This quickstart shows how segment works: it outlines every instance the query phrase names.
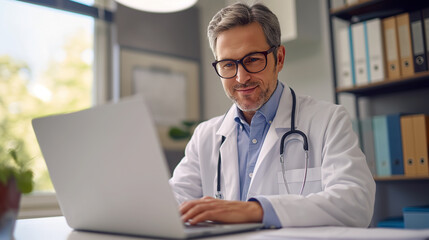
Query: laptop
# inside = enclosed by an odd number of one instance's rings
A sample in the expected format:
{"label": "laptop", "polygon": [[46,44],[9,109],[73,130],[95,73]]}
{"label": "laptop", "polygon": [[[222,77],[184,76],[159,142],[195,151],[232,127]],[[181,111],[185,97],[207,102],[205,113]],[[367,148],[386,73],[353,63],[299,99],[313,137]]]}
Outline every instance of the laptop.
{"label": "laptop", "polygon": [[168,182],[170,174],[149,110],[142,96],[135,96],[118,102],[99,106],[77,112],[34,119],[32,124],[55,189],[61,210],[71,229],[163,238],[173,238],[182,239],[246,231],[261,228],[263,224],[223,224],[189,228],[181,221],[178,204]]}

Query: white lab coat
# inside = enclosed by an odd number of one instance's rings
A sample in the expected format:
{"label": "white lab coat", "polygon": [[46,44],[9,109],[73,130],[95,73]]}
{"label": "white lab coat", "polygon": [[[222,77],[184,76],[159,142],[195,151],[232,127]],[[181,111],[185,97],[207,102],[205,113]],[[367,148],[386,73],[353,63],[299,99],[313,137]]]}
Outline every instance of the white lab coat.
{"label": "white lab coat", "polygon": [[[297,96],[296,127],[307,135],[309,143],[309,159],[308,172],[303,195],[298,195],[303,179],[305,159],[301,137],[295,133],[286,139],[285,157],[286,179],[291,194],[287,194],[283,180],[280,161],[280,140],[284,133],[290,130],[291,119],[292,96],[289,88],[285,86],[276,115],[268,131],[256,164],[248,192],[248,198],[259,196],[263,196],[270,201],[283,227],[296,226],[314,226],[331,225],[367,227],[372,219],[375,194],[375,184],[366,162],[365,157],[359,147],[358,139],[352,128],[351,121],[344,107],[302,96]],[[237,109],[234,104],[225,116],[216,117],[200,124],[196,129],[185,151],[185,156],[176,168],[170,182],[176,197],[179,203],[204,196],[215,196],[217,184],[217,172],[219,148],[222,136],[227,137],[220,149],[222,158],[221,171],[221,188],[225,200],[240,200],[238,157],[237,148],[237,124],[234,120]]]}

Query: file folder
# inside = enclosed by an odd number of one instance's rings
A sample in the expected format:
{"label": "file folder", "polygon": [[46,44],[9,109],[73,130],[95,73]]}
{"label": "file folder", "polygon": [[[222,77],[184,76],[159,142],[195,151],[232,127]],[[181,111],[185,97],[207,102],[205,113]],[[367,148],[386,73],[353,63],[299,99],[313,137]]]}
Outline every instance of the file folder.
{"label": "file folder", "polygon": [[387,77],[390,79],[399,78],[401,75],[398,42],[398,37],[396,25],[396,20],[394,16],[392,17],[386,18],[382,20],[383,28],[384,49],[386,57],[387,73]]}
{"label": "file folder", "polygon": [[405,77],[405,76],[409,76],[414,75],[414,65],[412,49],[411,40],[410,24],[409,13],[404,13],[396,16],[397,24],[397,28],[399,44],[399,48],[401,69],[401,75]]}
{"label": "file folder", "polygon": [[404,172],[406,176],[416,176],[417,172],[416,173],[415,154],[415,145],[414,134],[413,119],[413,115],[408,115],[410,116],[403,116],[400,118],[401,124],[401,131],[403,147],[402,150],[403,150],[404,168]]}
{"label": "file folder", "polygon": [[391,172],[390,155],[390,147],[388,143],[388,136],[387,119],[385,115],[381,116],[374,116],[372,120],[373,123],[374,137],[375,152],[376,170],[377,176],[389,176],[393,173]]}
{"label": "file folder", "polygon": [[353,55],[354,65],[355,81],[356,85],[363,85],[368,84],[368,80],[367,59],[367,50],[365,36],[365,31],[364,22],[360,22],[352,25],[351,27],[352,33],[352,39]]}
{"label": "file folder", "polygon": [[350,38],[349,27],[339,28],[338,32],[336,46],[337,46],[339,67],[338,72],[338,87],[351,87],[354,85],[353,80],[352,64],[351,57],[351,53],[352,49],[350,45]]}
{"label": "file folder", "polygon": [[391,175],[403,175],[404,173],[403,156],[402,145],[401,128],[401,124],[400,120],[401,114],[392,114],[386,116],[387,123],[387,127],[388,141],[390,151],[390,155]]}
{"label": "file folder", "polygon": [[381,20],[378,18],[366,21],[368,55],[369,65],[368,69],[369,75],[369,82],[378,82],[384,80],[386,77],[385,70],[384,57],[383,40]]}
{"label": "file folder", "polygon": [[429,205],[424,205],[426,206],[420,206],[404,207],[403,210],[404,222],[404,226],[405,228],[418,229],[429,229]]}
{"label": "file folder", "polygon": [[416,161],[416,175],[421,176],[429,176],[428,156],[429,140],[428,142],[429,130],[429,116],[422,114],[413,116],[414,138],[415,147]]}
{"label": "file folder", "polygon": [[[426,51],[426,56],[429,57],[429,8],[427,8],[422,10],[423,26],[424,24],[423,30],[424,28],[424,32],[425,38],[424,36],[425,41]],[[428,68],[429,70],[429,61],[426,61]]]}
{"label": "file folder", "polygon": [[429,70],[428,69],[427,60],[426,47],[427,47],[424,40],[424,36],[422,12],[420,11],[415,11],[410,13],[410,21],[412,42],[413,52],[414,69],[415,73]]}
{"label": "file folder", "polygon": [[400,217],[389,217],[378,222],[376,226],[378,228],[398,228],[403,229],[404,227],[404,220],[402,216]]}

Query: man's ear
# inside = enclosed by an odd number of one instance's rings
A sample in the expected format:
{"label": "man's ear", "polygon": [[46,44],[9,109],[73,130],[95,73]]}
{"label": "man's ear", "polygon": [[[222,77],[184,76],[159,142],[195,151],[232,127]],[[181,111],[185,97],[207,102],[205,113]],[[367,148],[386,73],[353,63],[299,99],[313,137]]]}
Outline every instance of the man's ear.
{"label": "man's ear", "polygon": [[285,61],[285,47],[282,45],[280,45],[277,50],[276,52],[277,54],[277,63],[276,63],[278,71],[279,73],[282,69]]}

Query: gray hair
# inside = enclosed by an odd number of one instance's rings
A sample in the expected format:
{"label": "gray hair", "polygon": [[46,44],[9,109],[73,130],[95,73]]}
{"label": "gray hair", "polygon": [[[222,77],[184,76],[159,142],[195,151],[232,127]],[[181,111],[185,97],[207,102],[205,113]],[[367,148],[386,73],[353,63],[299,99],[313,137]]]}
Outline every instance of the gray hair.
{"label": "gray hair", "polygon": [[[281,34],[279,22],[275,14],[264,5],[259,3],[251,6],[241,3],[236,3],[220,10],[212,19],[209,24],[207,32],[211,49],[216,59],[216,43],[218,35],[223,32],[237,26],[243,26],[255,22],[259,23],[263,30],[267,42],[270,47],[275,46],[279,46],[281,43]],[[277,61],[277,56],[274,54],[276,62]]]}

